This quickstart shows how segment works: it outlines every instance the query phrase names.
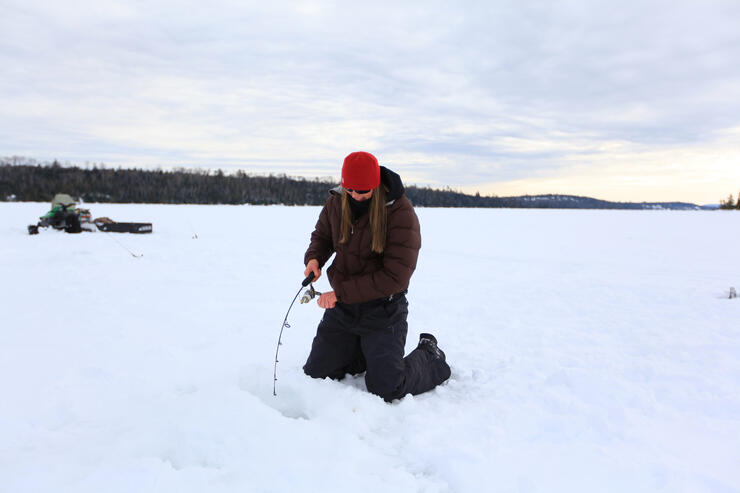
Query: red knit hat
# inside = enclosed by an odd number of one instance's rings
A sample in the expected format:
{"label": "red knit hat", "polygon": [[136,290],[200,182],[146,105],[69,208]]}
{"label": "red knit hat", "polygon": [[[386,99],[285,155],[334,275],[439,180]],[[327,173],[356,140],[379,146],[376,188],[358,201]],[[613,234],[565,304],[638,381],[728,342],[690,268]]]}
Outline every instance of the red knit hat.
{"label": "red knit hat", "polygon": [[377,160],[375,156],[367,152],[360,151],[349,154],[344,160],[342,171],[341,185],[346,189],[359,190],[372,190],[378,187],[380,183],[380,168]]}

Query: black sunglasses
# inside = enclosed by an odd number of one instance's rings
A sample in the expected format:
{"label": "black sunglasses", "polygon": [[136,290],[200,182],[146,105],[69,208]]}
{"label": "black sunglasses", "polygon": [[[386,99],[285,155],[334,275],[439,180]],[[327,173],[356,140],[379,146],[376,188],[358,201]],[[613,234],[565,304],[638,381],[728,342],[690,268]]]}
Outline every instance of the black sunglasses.
{"label": "black sunglasses", "polygon": [[346,188],[344,189],[349,193],[365,194],[371,191],[372,190],[358,190]]}

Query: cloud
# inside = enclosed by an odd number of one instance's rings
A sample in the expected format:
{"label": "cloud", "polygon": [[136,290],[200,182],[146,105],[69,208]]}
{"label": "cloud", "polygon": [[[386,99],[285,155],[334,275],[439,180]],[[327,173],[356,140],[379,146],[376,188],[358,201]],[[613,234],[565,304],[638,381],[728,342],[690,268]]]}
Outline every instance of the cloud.
{"label": "cloud", "polygon": [[522,191],[549,183],[586,195],[607,175],[615,178],[629,161],[625,180],[638,185],[618,191],[618,198],[651,200],[655,188],[642,186],[632,176],[657,177],[681,199],[706,201],[726,194],[719,184],[688,188],[676,176],[691,176],[703,160],[694,154],[715,151],[729,155],[735,142],[726,141],[729,129],[740,127],[740,65],[739,5],[735,2],[547,2],[535,4],[516,2],[386,2],[356,5],[325,1],[285,3],[231,2],[65,2],[57,5],[32,0],[6,2],[1,22],[0,63],[8,69],[0,80],[0,154],[75,161],[105,161],[111,165],[223,167],[311,176],[336,176],[343,155],[359,148],[372,151],[414,183],[470,189],[476,186],[494,194],[520,183]]}

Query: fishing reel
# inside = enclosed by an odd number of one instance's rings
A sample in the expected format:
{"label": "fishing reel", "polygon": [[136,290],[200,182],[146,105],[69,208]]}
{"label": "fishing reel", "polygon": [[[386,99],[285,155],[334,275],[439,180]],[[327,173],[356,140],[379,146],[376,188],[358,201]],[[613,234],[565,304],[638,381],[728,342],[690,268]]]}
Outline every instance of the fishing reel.
{"label": "fishing reel", "polygon": [[305,291],[300,299],[300,304],[304,304],[308,303],[317,296],[320,296],[322,293],[315,290],[312,284],[310,284],[308,289]]}

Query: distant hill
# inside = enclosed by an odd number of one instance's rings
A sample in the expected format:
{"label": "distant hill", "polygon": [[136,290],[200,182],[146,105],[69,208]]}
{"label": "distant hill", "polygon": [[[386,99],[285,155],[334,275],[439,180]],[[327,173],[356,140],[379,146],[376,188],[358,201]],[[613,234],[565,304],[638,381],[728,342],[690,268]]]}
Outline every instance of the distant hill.
{"label": "distant hill", "polygon": [[673,210],[700,210],[699,206],[693,203],[677,202],[614,202],[601,200],[588,197],[567,195],[557,195],[550,194],[544,195],[509,197],[502,198],[502,200],[507,201],[507,206],[512,207],[554,208],[563,209],[573,208],[580,209],[631,209],[654,210],[666,209]]}
{"label": "distant hill", "polygon": [[[62,166],[56,162],[49,164],[18,164],[17,158],[12,161],[0,159],[0,201],[15,201],[47,202],[57,193],[66,193],[86,202],[141,203],[248,204],[322,205],[327,197],[327,190],[337,184],[329,180],[293,178],[282,175],[256,176],[239,171],[228,175],[221,171],[183,170],[166,171],[133,169],[81,168],[74,166]],[[699,205],[681,202],[613,202],[580,196],[550,194],[509,197],[470,195],[449,189],[441,190],[423,187],[409,186],[406,191],[408,197],[417,206],[432,207],[591,209],[650,209],[699,210]]]}
{"label": "distant hill", "polygon": [[516,196],[505,197],[470,195],[447,190],[435,190],[424,188],[412,187],[407,188],[407,194],[415,205],[428,206],[461,207],[537,208],[564,209],[623,209],[646,210],[699,210],[700,206],[692,203],[678,202],[614,202],[581,196],[553,194]]}

